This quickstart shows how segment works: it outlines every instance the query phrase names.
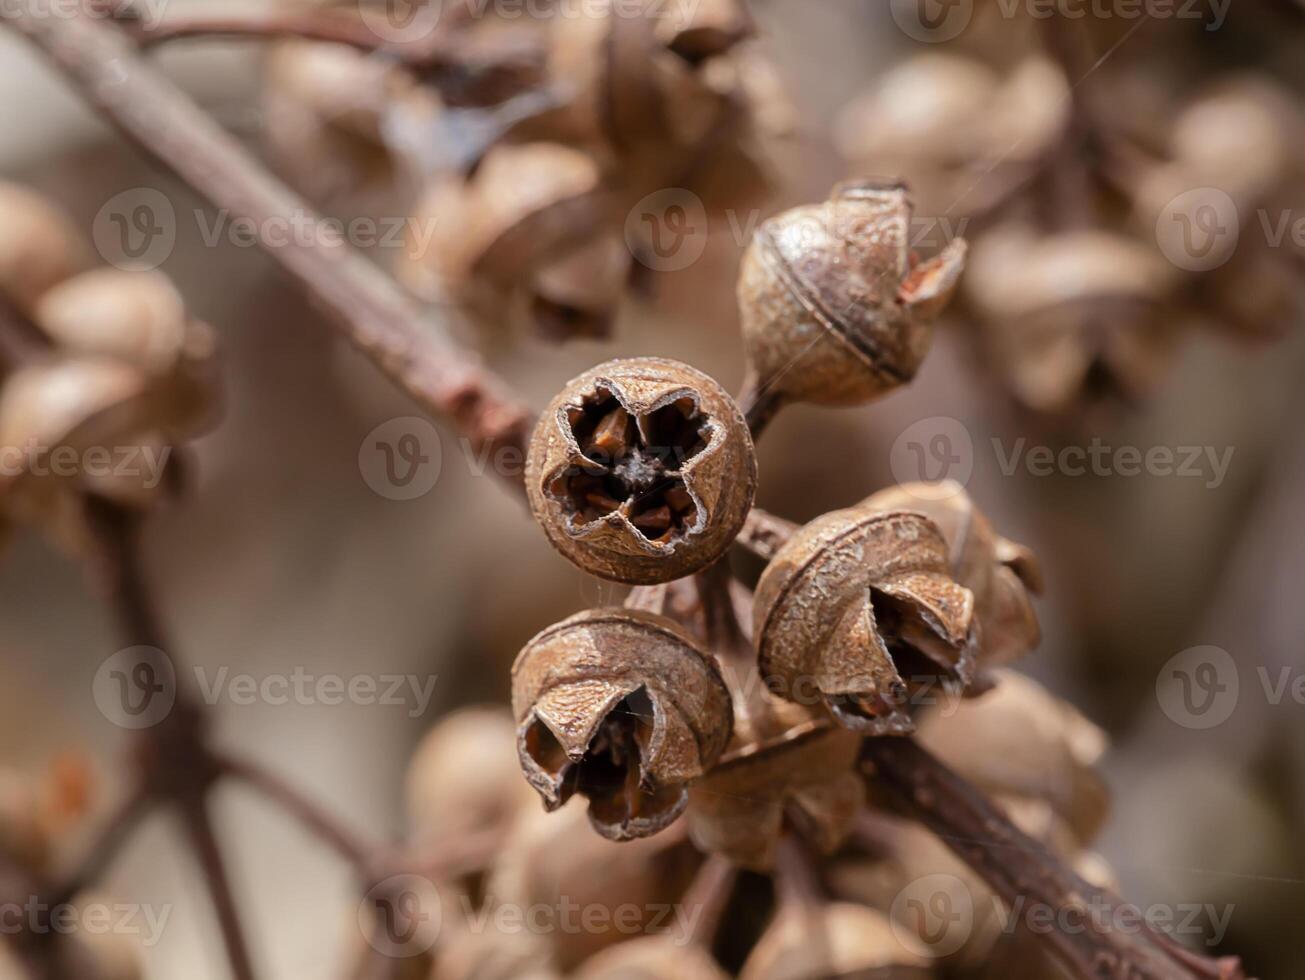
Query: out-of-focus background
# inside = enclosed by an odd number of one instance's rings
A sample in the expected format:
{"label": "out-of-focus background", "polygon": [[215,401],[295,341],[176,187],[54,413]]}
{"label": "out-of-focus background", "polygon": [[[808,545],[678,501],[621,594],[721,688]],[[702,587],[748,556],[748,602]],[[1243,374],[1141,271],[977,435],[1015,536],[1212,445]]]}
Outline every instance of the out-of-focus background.
{"label": "out-of-focus background", "polygon": [[[1116,806],[1101,849],[1120,874],[1123,893],[1140,904],[1204,902],[1234,908],[1224,943],[1259,977],[1303,976],[1305,886],[1305,655],[1305,521],[1299,513],[1305,481],[1305,335],[1298,322],[1276,340],[1242,344],[1210,331],[1189,331],[1168,374],[1148,401],[1067,431],[1043,426],[1018,409],[985,369],[964,323],[947,322],[915,384],[880,403],[854,410],[791,409],[760,445],[760,505],[800,522],[915,474],[901,471],[903,434],[960,425],[970,492],[1005,535],[1032,546],[1046,569],[1042,648],[1022,666],[1109,730],[1114,744],[1105,764]],[[177,246],[162,268],[223,340],[227,411],[222,425],[197,443],[194,493],[153,520],[147,541],[154,579],[183,656],[209,674],[404,674],[436,678],[430,705],[217,705],[222,739],[286,772],[357,825],[398,833],[403,772],[412,747],[433,721],[461,703],[505,700],[512,657],[533,632],[575,610],[621,597],[619,591],[570,569],[499,482],[480,474],[454,432],[441,428],[442,470],[430,491],[415,500],[392,500],[371,490],[358,461],[368,433],[414,408],[318,321],[318,316],[259,249],[206,241],[205,205],[122,142],[20,41],[0,36],[0,172],[56,197],[87,232],[115,194],[143,187],[163,189],[177,209]],[[107,797],[124,736],[97,711],[91,685],[99,664],[114,651],[112,632],[80,569],[34,534],[21,533],[0,560],[0,732],[5,763],[36,769],[62,751],[89,752]],[[783,187],[762,213],[821,198],[852,169],[834,148],[840,110],[894,64],[931,47],[903,31],[892,4],[834,0],[756,0],[762,45],[790,89],[798,128],[780,152]],[[722,216],[704,258],[686,270],[653,276],[654,300],[627,298],[611,341],[489,343],[486,356],[538,406],[579,370],[620,353],[682,358],[737,389],[743,375],[733,290],[740,244]],[[256,954],[276,977],[328,976],[351,941],[355,899],[348,873],[264,805],[228,790],[222,831],[234,854],[239,895],[256,923]],[[1100,70],[1131,65],[1141,80],[1176,34],[1212,65],[1255,68],[1302,97],[1300,10],[1253,2],[1234,4],[1219,29],[1157,17],[1125,37]],[[197,885],[164,818],[135,841],[109,881],[110,890],[176,908],[150,963],[151,976],[208,979],[225,975]],[[221,42],[171,46],[157,62],[231,129],[259,145],[261,49],[253,43]],[[1036,475],[1028,466],[1002,467],[1014,452],[1037,446],[1090,445],[1094,438],[1111,447],[1201,447],[1230,462],[1221,476],[1206,461],[1196,475]],[[1239,688],[1222,723],[1200,728],[1164,709],[1180,653],[1212,645],[1231,655]],[[1288,24],[1267,45],[1260,24]]]}

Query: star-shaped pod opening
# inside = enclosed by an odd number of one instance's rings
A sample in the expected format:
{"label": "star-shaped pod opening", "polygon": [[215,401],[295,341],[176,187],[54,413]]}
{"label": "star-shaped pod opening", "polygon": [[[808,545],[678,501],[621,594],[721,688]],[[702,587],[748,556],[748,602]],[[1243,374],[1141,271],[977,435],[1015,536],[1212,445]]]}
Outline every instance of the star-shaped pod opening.
{"label": "star-shaped pod opening", "polygon": [[643,539],[660,544],[668,543],[699,525],[699,504],[687,484],[685,468],[709,447],[714,426],[691,396],[682,396],[641,416],[633,414],[611,391],[600,388],[579,406],[566,409],[566,420],[581,455],[550,483],[549,494],[565,504],[573,531],[616,515],[626,520]]}
{"label": "star-shaped pod opening", "polygon": [[[616,701],[604,714],[586,741],[572,738],[573,732],[556,733],[549,723],[557,724],[552,705],[543,704],[523,733],[521,749],[534,768],[532,783],[543,790],[549,810],[561,806],[577,793],[588,799],[590,820],[601,835],[617,841],[647,836],[669,826],[687,805],[687,790],[681,782],[658,785],[651,772],[655,756],[666,747],[653,744],[660,740],[655,706],[645,687],[640,687]],[[565,701],[575,701],[576,690],[564,694]]]}

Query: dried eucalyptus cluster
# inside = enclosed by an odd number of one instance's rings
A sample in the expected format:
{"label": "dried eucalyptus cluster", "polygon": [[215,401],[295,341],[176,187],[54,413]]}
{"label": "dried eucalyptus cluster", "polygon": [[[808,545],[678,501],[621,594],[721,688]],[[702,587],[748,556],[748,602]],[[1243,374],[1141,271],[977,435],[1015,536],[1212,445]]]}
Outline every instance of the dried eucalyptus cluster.
{"label": "dried eucalyptus cluster", "polygon": [[[787,130],[789,117],[772,70],[747,42],[754,28],[742,0],[714,0],[675,11],[652,4],[631,6],[605,2],[583,4],[578,16],[542,18],[538,26],[545,52],[543,74],[537,85],[496,106],[446,114],[448,126],[463,132],[464,158],[430,173],[415,212],[415,227],[437,230],[430,242],[413,240],[400,263],[399,276],[419,295],[454,296],[490,323],[526,322],[549,338],[604,337],[640,258],[653,256],[652,230],[626,219],[639,200],[670,187],[696,194],[711,209],[743,206],[766,193],[771,183],[763,144]],[[480,23],[474,31],[494,31],[494,25]],[[480,137],[467,145],[469,127]]]}
{"label": "dried eucalyptus cluster", "polygon": [[[1095,63],[1105,49],[1088,54],[1089,36],[1057,15],[1033,30],[1006,35],[1000,51],[918,54],[884,74],[873,88],[848,106],[837,124],[837,142],[856,170],[895,168],[912,174],[930,218],[919,226],[922,235],[936,236],[961,226],[972,241],[972,275],[967,277],[958,315],[973,328],[987,360],[1020,405],[1047,416],[1074,417],[1097,403],[1138,403],[1158,388],[1176,357],[1183,335],[1204,322],[1240,337],[1273,337],[1298,314],[1301,264],[1298,246],[1286,239],[1270,246],[1256,215],[1287,214],[1305,184],[1305,111],[1265,70],[1205,78],[1123,53]],[[1170,52],[1181,61],[1184,34],[1171,37]],[[1169,88],[1156,97],[1156,78]]]}
{"label": "dried eucalyptus cluster", "polygon": [[0,191],[6,205],[0,214],[0,296],[9,325],[0,381],[0,446],[5,447],[6,464],[0,476],[0,520],[39,526],[74,552],[84,545],[83,497],[89,492],[135,510],[147,508],[176,488],[175,446],[211,424],[216,407],[215,342],[211,329],[192,317],[174,286],[159,272],[134,273],[112,268],[86,268],[85,251],[68,219],[33,191],[5,184]]}
{"label": "dried eucalyptus cluster", "polygon": [[[13,939],[16,916],[54,916],[54,910],[36,908],[22,900],[54,871],[54,856],[61,841],[75,835],[89,807],[91,791],[89,774],[80,760],[68,756],[58,760],[40,777],[0,768],[0,859],[11,873],[0,877],[0,898],[6,905],[5,938],[0,939],[0,979],[25,980],[29,975],[25,948]],[[97,928],[79,928],[84,916],[97,915],[113,905],[103,894],[84,891],[68,898],[67,908],[57,913],[66,919],[70,917],[78,926],[59,925],[70,934],[70,942],[58,944],[50,975],[100,980],[141,980],[144,976],[142,949],[134,937]]]}
{"label": "dried eucalyptus cluster", "polygon": [[[1077,861],[1101,824],[1106,794],[1092,767],[1103,748],[1101,734],[1071,710],[1002,666],[1032,650],[1040,635],[1030,596],[1041,588],[1037,562],[1027,550],[998,534],[958,484],[892,487],[798,528],[779,521],[755,592],[729,572],[727,553],[748,520],[756,474],[752,439],[741,412],[713,380],[684,365],[656,358],[604,363],[569,383],[542,415],[528,454],[527,489],[534,514],[553,545],[580,569],[635,586],[624,608],[590,609],[544,630],[524,647],[514,665],[512,699],[517,757],[526,780],[557,818],[516,817],[482,901],[528,900],[578,887],[612,902],[670,891],[683,903],[701,899],[705,881],[715,881],[710,924],[679,945],[660,937],[560,936],[523,955],[539,975],[721,977],[936,976],[939,963],[891,919],[895,896],[947,849],[894,815],[860,762],[864,739],[914,734],[993,797],[1024,831]],[[948,301],[965,255],[961,242],[929,262],[915,258],[903,238],[911,207],[899,183],[842,186],[825,205],[789,212],[763,226],[749,251],[741,287],[754,387],[769,375],[757,363],[782,347],[790,361],[785,398],[841,402],[869,400],[910,379],[927,346],[929,320]],[[742,898],[719,875],[730,864],[775,878],[770,926],[732,960],[720,958],[715,926]],[[500,803],[516,799],[494,769],[491,808],[482,801],[481,779],[469,780],[467,808],[485,825],[502,826]],[[984,924],[963,961],[975,978],[1003,936]],[[871,827],[892,827],[895,851],[867,853],[863,839]],[[811,383],[800,343],[826,343],[814,360],[826,384]],[[1028,963],[1042,963],[1040,948],[1021,949]],[[696,873],[668,881],[666,868]],[[587,798],[587,829],[575,796]],[[965,868],[948,856],[937,868]]]}

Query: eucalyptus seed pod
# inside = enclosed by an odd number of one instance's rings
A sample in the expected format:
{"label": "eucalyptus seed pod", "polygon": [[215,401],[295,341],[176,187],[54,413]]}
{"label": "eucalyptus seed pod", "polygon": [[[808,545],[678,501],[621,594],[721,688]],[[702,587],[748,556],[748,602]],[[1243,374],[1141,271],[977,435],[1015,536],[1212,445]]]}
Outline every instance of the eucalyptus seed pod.
{"label": "eucalyptus seed pod", "polygon": [[976,617],[980,628],[979,666],[986,668],[1009,663],[1032,651],[1040,643],[1040,628],[1030,595],[1042,592],[1042,574],[1036,558],[1030,550],[997,534],[961,484],[949,480],[936,483],[914,483],[885,489],[863,500],[858,506],[867,510],[884,512],[914,510],[927,516],[941,531],[949,549],[951,573],[956,582],[974,593]]}
{"label": "eucalyptus seed pod", "polygon": [[1037,412],[1062,413],[1094,395],[1111,394],[1138,400],[1154,389],[1172,361],[1178,338],[1178,323],[1165,313],[1178,272],[1153,248],[1119,233],[1091,228],[1045,236],[1032,229],[1013,225],[988,231],[973,248],[966,298],[982,323],[992,351],[1016,399]]}
{"label": "eucalyptus seed pod", "polygon": [[832,977],[882,977],[888,980],[927,980],[931,976],[930,961],[908,948],[899,940],[887,918],[879,912],[862,906],[842,903],[830,903],[807,909],[783,909],[753,950],[739,975],[741,980],[825,980]]}
{"label": "eucalyptus seed pod", "polygon": [[545,338],[557,341],[579,338],[600,339],[610,335],[613,320],[631,276],[633,257],[623,237],[615,231],[609,231],[547,266],[535,276],[530,291],[530,319],[538,333]]}
{"label": "eucalyptus seed pod", "polygon": [[909,237],[912,209],[903,183],[864,181],[839,185],[826,203],[793,209],[762,223],[745,253],[738,291],[744,340],[755,386],[781,399],[833,405],[855,404],[871,400],[911,380],[929,348],[933,319],[951,297],[964,263],[965,243],[956,238],[932,260],[912,265]]}
{"label": "eucalyptus seed pod", "polygon": [[581,569],[607,579],[632,584],[655,584],[680,578],[717,561],[737,535],[752,504],[756,481],[756,463],[751,437],[738,406],[714,380],[685,364],[656,357],[609,361],[572,380],[544,411],[532,437],[526,465],[526,483],[532,511],[554,547]]}
{"label": "eucalyptus seed pod", "polygon": [[50,289],[87,266],[89,258],[81,237],[69,217],[42,195],[16,184],[0,180],[0,294],[25,311],[30,311],[39,298]]}
{"label": "eucalyptus seed pod", "polygon": [[388,187],[411,167],[397,132],[401,126],[417,131],[433,129],[441,109],[433,89],[419,83],[409,72],[396,71],[392,63],[340,45],[294,40],[273,45],[265,63],[262,96],[264,123],[261,129],[276,167],[311,198],[328,198],[359,191]]}
{"label": "eucalyptus seed pod", "polygon": [[684,944],[678,940],[655,936],[634,938],[609,948],[588,960],[572,975],[575,980],[695,980],[728,980],[728,976],[708,951],[695,944]]}
{"label": "eucalyptus seed pod", "polygon": [[411,760],[406,777],[405,793],[409,832],[419,848],[436,847],[445,842],[491,832],[508,833],[532,796],[523,782],[515,758],[516,729],[509,711],[496,707],[463,708],[439,722],[420,743]]}
{"label": "eucalyptus seed pod", "polygon": [[663,15],[656,24],[655,35],[661,43],[691,65],[698,65],[711,58],[725,54],[741,42],[755,33],[756,25],[745,0],[698,0],[686,13],[682,11],[672,15]]}
{"label": "eucalyptus seed pod", "polygon": [[1107,746],[1105,734],[1070,705],[1056,698],[1031,679],[1004,669],[996,673],[997,687],[981,697],[963,702],[947,711],[924,715],[918,737],[923,746],[983,790],[999,798],[1042,801],[1050,805],[1056,816],[1067,826],[1081,846],[1090,843],[1103,825],[1109,810],[1109,791],[1095,767]]}
{"label": "eucalyptus seed pod", "polygon": [[699,649],[671,619],[633,610],[602,609],[583,612],[540,633],[526,645],[513,667],[513,709],[518,725],[518,753],[523,771],[550,811],[559,807],[575,793],[588,797],[590,818],[597,832],[615,841],[656,834],[678,818],[688,803],[687,785],[714,765],[729,739],[733,721],[730,694],[713,659]]}
{"label": "eucalyptus seed pod", "polygon": [[[553,961],[560,970],[567,973],[603,949],[629,939],[631,931],[646,932],[656,929],[661,920],[658,910],[674,906],[691,882],[701,859],[676,826],[655,837],[616,843],[594,834],[583,808],[575,801],[554,814],[533,813],[517,824],[493,871],[485,889],[489,921],[494,921],[494,908],[556,910],[563,897],[570,907],[607,909],[610,914],[592,918],[584,929],[556,927],[547,931]],[[634,920],[616,918],[616,908],[636,910]]]}
{"label": "eucalyptus seed pod", "polygon": [[752,621],[761,674],[780,696],[799,701],[813,698],[824,704],[841,725],[870,735],[905,734],[913,730],[910,706],[917,692],[934,690],[939,682],[964,690],[973,680],[977,649],[973,594],[951,578],[949,547],[938,527],[921,514],[908,512],[877,512],[854,508],[829,513],[798,530],[773,558],[758,583]]}
{"label": "eucalyptus seed pod", "polygon": [[[695,20],[683,24],[677,15],[662,16],[650,4],[635,12],[617,9],[614,0],[600,0],[586,6],[580,17],[559,22],[552,40],[548,71],[550,86],[565,98],[560,108],[531,123],[558,138],[598,148],[621,163],[626,179],[633,185],[658,184],[656,173],[668,176],[678,171],[729,109],[729,103],[702,80],[689,56],[726,40],[718,28],[705,27],[707,20],[695,21],[705,29],[694,31]],[[709,10],[699,13],[709,19],[715,14]]]}

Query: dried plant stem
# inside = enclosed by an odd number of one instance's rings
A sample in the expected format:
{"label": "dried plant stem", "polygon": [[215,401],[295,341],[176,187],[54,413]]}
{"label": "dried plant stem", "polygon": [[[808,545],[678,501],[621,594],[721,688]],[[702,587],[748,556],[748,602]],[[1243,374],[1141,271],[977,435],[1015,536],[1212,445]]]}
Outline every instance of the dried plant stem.
{"label": "dried plant stem", "polygon": [[922,823],[977,872],[994,892],[1013,910],[1035,905],[1055,910],[1080,909],[1089,927],[1081,930],[1038,930],[1047,950],[1076,976],[1091,980],[1103,977],[1127,977],[1131,980],[1246,980],[1236,958],[1214,961],[1183,950],[1145,925],[1139,929],[1112,928],[1086,913],[1087,903],[1111,909],[1126,908],[1118,898],[1084,881],[1040,843],[1023,833],[984,796],[909,738],[866,738],[862,756],[872,792],[886,794],[905,814]]}
{"label": "dried plant stem", "polygon": [[363,874],[376,849],[341,823],[325,808],[309,798],[276,774],[251,761],[219,753],[218,762],[223,773],[248,785],[298,821],[315,836]]}
{"label": "dried plant stem", "polygon": [[254,980],[255,974],[249,949],[241,923],[238,905],[232,889],[227,869],[208,809],[207,794],[194,796],[179,803],[186,830],[205,878],[208,890],[222,934],[228,960],[235,980]]}
{"label": "dried plant stem", "polygon": [[[216,206],[263,229],[291,224],[311,231],[290,242],[262,242],[267,251],[335,321],[347,338],[430,413],[446,418],[465,434],[475,451],[489,459],[505,450],[522,459],[532,414],[502,380],[486,369],[477,356],[449,339],[444,323],[427,313],[386,274],[332,233],[308,204],[274,178],[175,85],[145,61],[122,27],[86,16],[48,17],[21,3],[4,7],[0,17],[40,48],[90,101],[129,137]],[[524,488],[516,467],[488,467],[501,475],[519,494]]]}
{"label": "dried plant stem", "polygon": [[742,390],[736,399],[745,416],[754,440],[758,438],[783,407],[785,403],[783,396],[772,385],[768,386],[754,373],[750,372],[744,381]]}
{"label": "dried plant stem", "polygon": [[798,528],[798,525],[758,508],[753,508],[749,514],[744,527],[736,539],[736,543],[766,561],[770,561]]}
{"label": "dried plant stem", "polygon": [[693,926],[683,941],[710,948],[731,899],[737,878],[738,869],[731,861],[719,854],[712,854],[707,856],[690,886],[680,900],[680,905],[692,915],[696,915]]}

